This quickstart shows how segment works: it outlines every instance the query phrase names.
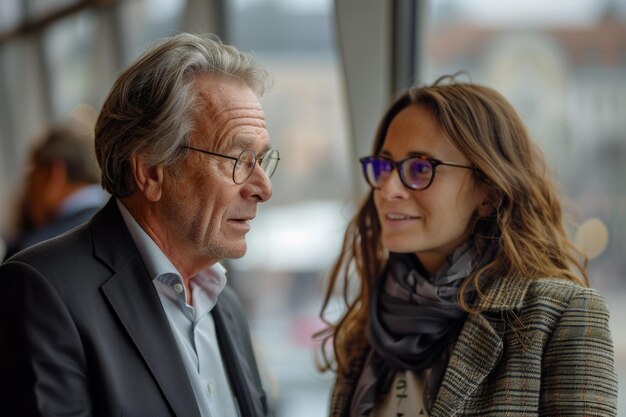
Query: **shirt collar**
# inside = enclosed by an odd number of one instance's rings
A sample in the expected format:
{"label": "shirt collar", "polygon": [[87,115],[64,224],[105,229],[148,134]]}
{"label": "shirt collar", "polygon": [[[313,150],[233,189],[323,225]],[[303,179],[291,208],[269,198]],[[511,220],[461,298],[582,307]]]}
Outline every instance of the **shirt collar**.
{"label": "shirt collar", "polygon": [[[165,285],[172,288],[176,285],[182,285],[182,276],[156,243],[152,239],[137,222],[132,215],[120,200],[116,199],[117,205],[134,242],[152,280],[158,280]],[[206,293],[211,309],[216,302],[219,295],[226,285],[227,281],[226,274],[227,270],[220,263],[216,263],[195,275],[193,278],[192,287],[197,286],[201,287]],[[186,295],[184,291],[176,291],[176,290],[167,295],[175,296],[185,301]]]}

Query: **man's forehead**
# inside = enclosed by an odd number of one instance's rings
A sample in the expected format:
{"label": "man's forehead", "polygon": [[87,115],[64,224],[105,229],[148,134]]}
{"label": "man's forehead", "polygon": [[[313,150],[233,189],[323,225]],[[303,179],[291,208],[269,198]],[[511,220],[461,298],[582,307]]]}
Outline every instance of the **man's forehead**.
{"label": "man's forehead", "polygon": [[[204,75],[197,79],[198,93],[202,101],[201,105],[196,114],[199,132],[206,133],[205,137],[210,138],[214,142],[212,146],[218,148],[227,144],[247,147],[261,138],[267,138],[265,118],[262,108],[254,92],[242,80],[222,75]],[[248,146],[239,142],[248,141]]]}
{"label": "man's forehead", "polygon": [[227,126],[250,125],[261,127],[265,127],[265,115],[258,101],[250,101],[238,100],[234,99],[225,99],[221,101],[205,101],[202,107],[197,111],[196,116],[202,123],[211,123],[212,129],[223,128]]}
{"label": "man's forehead", "polygon": [[225,110],[241,108],[262,109],[255,94],[249,86],[242,80],[232,76],[217,74],[202,74],[195,80],[199,95],[202,99],[207,109],[220,113]]}

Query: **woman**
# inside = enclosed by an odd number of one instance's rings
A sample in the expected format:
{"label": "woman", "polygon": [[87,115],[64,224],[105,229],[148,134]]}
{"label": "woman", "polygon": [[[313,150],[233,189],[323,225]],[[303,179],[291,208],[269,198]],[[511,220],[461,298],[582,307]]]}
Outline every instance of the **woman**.
{"label": "woman", "polygon": [[[324,354],[323,369],[337,371],[330,412],[333,417],[491,416],[574,415],[612,416],[616,414],[617,384],[606,304],[602,296],[590,288],[583,256],[577,252],[564,230],[561,205],[541,155],[512,106],[493,89],[444,77],[433,85],[411,89],[392,104],[380,124],[372,155],[361,159],[364,175],[372,190],[347,229],[341,254],[333,269],[322,311],[323,319],[333,296],[341,286],[347,308],[344,317],[324,331],[324,346],[332,339],[333,357]],[[359,285],[356,297],[350,297],[351,278],[357,276]]]}

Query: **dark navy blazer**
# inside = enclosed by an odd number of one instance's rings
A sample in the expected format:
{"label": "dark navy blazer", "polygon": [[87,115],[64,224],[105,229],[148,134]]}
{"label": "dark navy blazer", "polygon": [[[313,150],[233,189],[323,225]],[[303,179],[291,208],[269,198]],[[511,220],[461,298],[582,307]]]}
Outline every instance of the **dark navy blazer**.
{"label": "dark navy blazer", "polygon": [[[0,400],[3,415],[26,417],[60,416],[89,417],[200,417],[196,401],[171,329],[153,284],[116,205],[112,198],[88,223],[69,233],[34,246],[12,257],[0,267]],[[242,417],[267,416],[267,406],[251,344],[249,329],[237,296],[227,287],[220,295],[213,313],[219,345]]]}

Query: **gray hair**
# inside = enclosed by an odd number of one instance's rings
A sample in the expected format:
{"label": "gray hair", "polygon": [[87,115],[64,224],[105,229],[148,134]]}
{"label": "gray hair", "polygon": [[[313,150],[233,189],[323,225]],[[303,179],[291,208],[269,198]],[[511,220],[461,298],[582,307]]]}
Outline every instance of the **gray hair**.
{"label": "gray hair", "polygon": [[185,154],[182,145],[188,144],[188,135],[195,127],[193,116],[200,101],[193,87],[197,74],[217,73],[241,79],[258,97],[271,87],[271,77],[268,71],[249,56],[226,44],[214,35],[196,35],[184,33],[157,42],[124,69],[112,88],[102,108],[95,127],[95,140],[96,156],[102,172],[102,185],[111,194],[117,197],[125,197],[135,192],[136,186],[130,168],[130,161],[133,155],[140,153],[147,158],[148,164],[169,166],[173,165]]}
{"label": "gray hair", "polygon": [[94,156],[94,150],[93,135],[87,129],[72,122],[68,121],[56,124],[48,128],[41,139],[33,149],[31,153],[32,163],[36,166],[43,166],[58,161],[65,165],[69,182],[96,184],[100,182],[100,172]]}

